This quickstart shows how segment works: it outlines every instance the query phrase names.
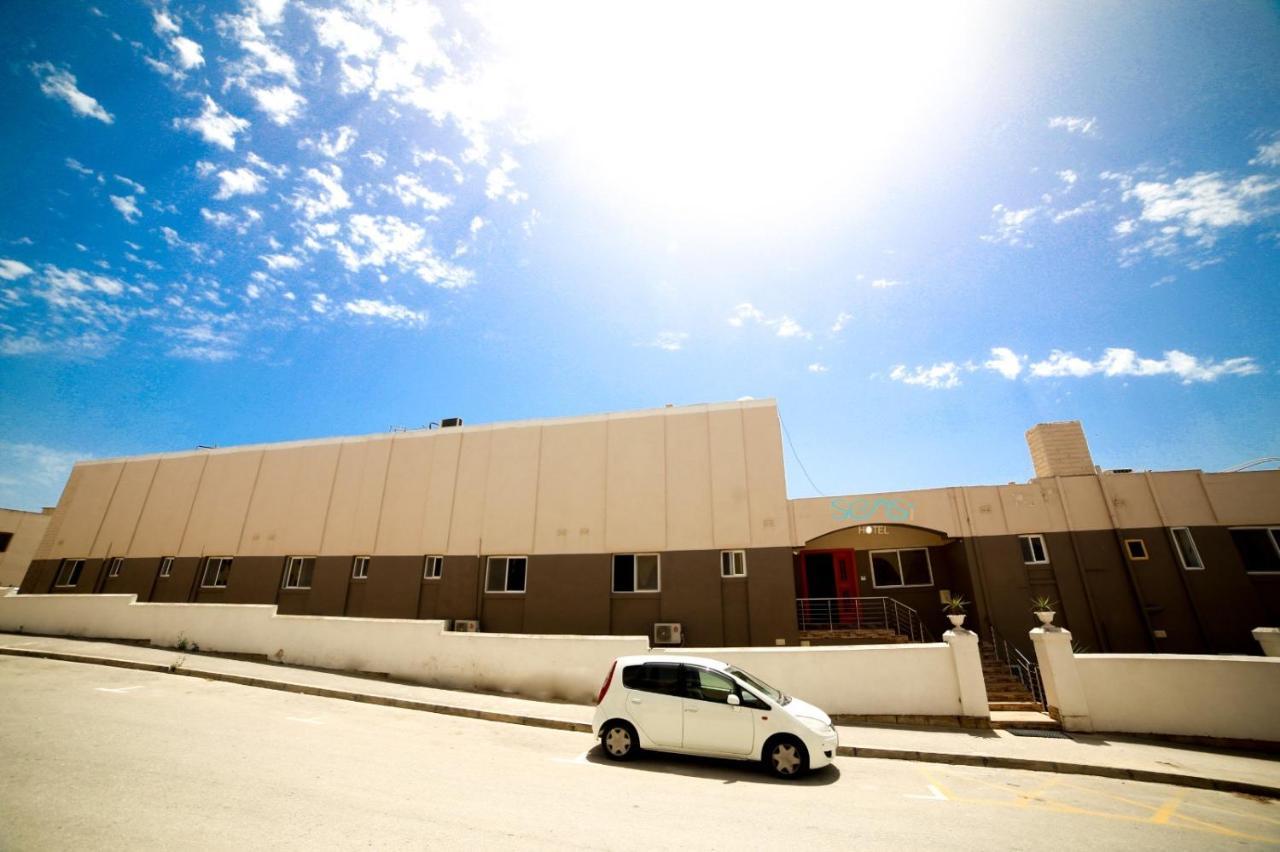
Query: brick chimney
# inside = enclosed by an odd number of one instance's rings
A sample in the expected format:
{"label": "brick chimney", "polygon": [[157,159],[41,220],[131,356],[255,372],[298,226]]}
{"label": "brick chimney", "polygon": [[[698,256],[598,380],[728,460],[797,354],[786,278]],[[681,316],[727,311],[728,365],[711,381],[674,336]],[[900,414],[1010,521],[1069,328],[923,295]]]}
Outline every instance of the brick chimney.
{"label": "brick chimney", "polygon": [[1037,424],[1026,432],[1026,436],[1037,478],[1057,476],[1093,475],[1096,471],[1080,420]]}

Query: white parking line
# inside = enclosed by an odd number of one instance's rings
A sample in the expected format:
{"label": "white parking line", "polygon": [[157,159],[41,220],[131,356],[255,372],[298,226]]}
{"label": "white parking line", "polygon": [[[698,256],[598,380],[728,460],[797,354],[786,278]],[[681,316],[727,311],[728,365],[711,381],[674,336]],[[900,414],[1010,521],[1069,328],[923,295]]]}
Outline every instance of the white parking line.
{"label": "white parking line", "polygon": [[577,764],[586,765],[590,763],[587,752],[584,752],[572,758],[558,757],[552,759],[553,762],[565,764]]}
{"label": "white parking line", "polygon": [[906,794],[907,798],[927,800],[949,801],[948,797],[941,792],[937,786],[930,784],[926,786],[930,792],[930,795],[911,794]]}
{"label": "white parking line", "polygon": [[100,687],[96,688],[96,691],[119,694],[125,693],[144,688],[141,686],[129,686],[131,687],[109,688]]}

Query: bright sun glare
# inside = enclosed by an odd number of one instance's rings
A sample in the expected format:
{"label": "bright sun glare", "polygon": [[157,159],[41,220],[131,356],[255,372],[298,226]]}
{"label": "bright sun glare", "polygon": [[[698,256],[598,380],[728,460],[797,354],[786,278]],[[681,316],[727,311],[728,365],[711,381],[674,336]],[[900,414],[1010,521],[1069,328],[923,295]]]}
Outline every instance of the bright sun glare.
{"label": "bright sun glare", "polygon": [[685,3],[632,5],[515,3],[484,7],[481,16],[498,49],[504,77],[535,136],[558,146],[578,182],[637,213],[689,222],[767,221],[855,203],[880,182],[890,156],[962,82],[974,46],[963,4],[803,4]]}

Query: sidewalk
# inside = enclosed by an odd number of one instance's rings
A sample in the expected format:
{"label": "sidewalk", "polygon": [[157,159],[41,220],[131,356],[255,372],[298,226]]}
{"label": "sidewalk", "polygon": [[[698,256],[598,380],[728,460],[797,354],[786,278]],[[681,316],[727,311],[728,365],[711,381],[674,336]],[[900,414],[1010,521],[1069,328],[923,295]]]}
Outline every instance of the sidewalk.
{"label": "sidewalk", "polygon": [[[1280,798],[1280,759],[1254,753],[1230,752],[1115,736],[1081,734],[1036,736],[1001,730],[864,726],[838,726],[841,755],[1089,775],[1226,791]],[[0,633],[0,655],[33,657],[112,666],[211,679],[246,685],[500,722],[589,733],[593,707],[433,688],[388,681],[374,676],[339,673],[129,644]]]}

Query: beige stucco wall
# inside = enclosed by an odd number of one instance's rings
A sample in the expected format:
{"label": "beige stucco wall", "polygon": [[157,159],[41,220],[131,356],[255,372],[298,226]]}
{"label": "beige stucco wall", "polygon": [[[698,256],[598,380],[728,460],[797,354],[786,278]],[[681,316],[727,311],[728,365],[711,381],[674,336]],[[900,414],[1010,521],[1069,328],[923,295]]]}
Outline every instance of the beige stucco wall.
{"label": "beige stucco wall", "polygon": [[0,532],[12,533],[12,537],[6,550],[0,554],[0,587],[19,586],[52,518],[52,510],[41,513],[37,513],[7,509],[0,509]]}
{"label": "beige stucco wall", "polygon": [[1280,522],[1280,471],[1259,471],[1243,473],[1205,473],[1195,470],[1044,478],[1001,486],[975,486],[791,500],[793,546],[799,546],[832,531],[862,524],[907,524],[937,531],[949,536],[987,536],[1123,528],[1273,524]]}
{"label": "beige stucco wall", "polygon": [[749,401],[569,418],[84,462],[76,465],[56,513],[59,520],[43,557],[340,554],[537,554],[787,546],[790,536],[778,417],[773,401]]}

